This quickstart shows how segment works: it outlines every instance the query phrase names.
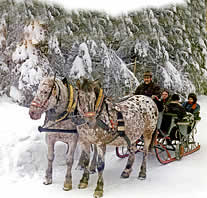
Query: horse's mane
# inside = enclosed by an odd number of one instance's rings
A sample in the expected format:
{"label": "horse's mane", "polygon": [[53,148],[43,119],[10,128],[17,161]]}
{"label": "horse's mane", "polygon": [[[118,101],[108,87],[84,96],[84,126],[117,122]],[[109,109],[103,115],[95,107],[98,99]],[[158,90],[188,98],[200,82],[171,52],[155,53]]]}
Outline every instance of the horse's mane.
{"label": "horse's mane", "polygon": [[80,83],[80,80],[79,82],[80,84],[78,85],[79,89],[84,91],[87,92],[92,92],[94,90],[96,94],[99,93],[100,87],[101,89],[101,85],[99,81],[98,80],[92,81],[88,79],[83,79],[82,83]]}

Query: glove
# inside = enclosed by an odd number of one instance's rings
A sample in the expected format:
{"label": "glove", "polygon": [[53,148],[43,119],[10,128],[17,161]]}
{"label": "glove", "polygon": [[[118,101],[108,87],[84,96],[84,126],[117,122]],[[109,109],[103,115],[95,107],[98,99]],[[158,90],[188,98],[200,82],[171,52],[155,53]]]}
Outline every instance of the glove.
{"label": "glove", "polygon": [[159,99],[156,95],[153,95],[150,97],[154,100],[155,99],[159,101]]}

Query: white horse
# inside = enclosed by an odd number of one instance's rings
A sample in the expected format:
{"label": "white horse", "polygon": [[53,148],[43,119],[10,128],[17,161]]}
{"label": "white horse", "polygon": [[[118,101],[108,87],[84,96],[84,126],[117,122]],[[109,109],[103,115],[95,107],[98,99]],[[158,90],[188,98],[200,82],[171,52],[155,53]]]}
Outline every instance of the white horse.
{"label": "white horse", "polygon": [[[40,127],[39,130],[42,131],[48,131],[46,135],[46,142],[48,146],[48,166],[46,172],[45,181],[43,182],[45,185],[52,184],[52,173],[54,156],[54,152],[55,144],[58,140],[68,144],[68,149],[66,161],[67,166],[67,170],[64,183],[64,190],[72,190],[72,175],[71,171],[74,159],[74,154],[77,144],[79,136],[76,129],[76,124],[74,120],[77,98],[77,94],[73,87],[59,79],[55,79],[55,77],[46,77],[40,84],[37,93],[30,106],[29,114],[31,118],[35,120],[40,119],[42,114],[46,111],[46,115],[44,124],[44,128]],[[90,168],[91,172],[95,172],[96,166],[96,154],[94,151],[94,156]],[[83,151],[78,165],[83,166],[85,159],[85,153]],[[77,117],[75,120],[77,121]]]}

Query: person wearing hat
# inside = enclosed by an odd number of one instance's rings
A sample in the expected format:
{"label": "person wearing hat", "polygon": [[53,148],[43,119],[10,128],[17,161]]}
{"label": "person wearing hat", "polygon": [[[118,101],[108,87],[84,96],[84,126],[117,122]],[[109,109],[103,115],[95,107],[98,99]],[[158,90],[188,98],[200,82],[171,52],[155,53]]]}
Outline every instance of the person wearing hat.
{"label": "person wearing hat", "polygon": [[144,73],[144,82],[138,86],[136,90],[135,91],[134,95],[143,95],[148,96],[153,98],[153,99],[157,97],[158,99],[160,96],[161,91],[159,86],[155,84],[152,80],[152,72],[148,71],[147,71],[145,72]]}
{"label": "person wearing hat", "polygon": [[[159,99],[160,97],[161,90],[159,86],[152,81],[152,72],[148,71],[144,72],[144,82],[138,86],[134,93],[134,95],[144,95],[152,98],[155,103],[156,103],[159,113],[157,125],[157,129],[159,129],[162,117],[161,111],[162,113],[163,109],[163,106]],[[156,136],[156,133],[153,133],[152,140],[152,142],[150,146],[150,150],[152,149],[154,140]]]}
{"label": "person wearing hat", "polygon": [[188,96],[188,101],[185,101],[182,105],[185,109],[186,111],[191,113],[194,114],[198,114],[200,111],[200,106],[197,102],[197,98],[196,94],[192,93],[191,92]]}

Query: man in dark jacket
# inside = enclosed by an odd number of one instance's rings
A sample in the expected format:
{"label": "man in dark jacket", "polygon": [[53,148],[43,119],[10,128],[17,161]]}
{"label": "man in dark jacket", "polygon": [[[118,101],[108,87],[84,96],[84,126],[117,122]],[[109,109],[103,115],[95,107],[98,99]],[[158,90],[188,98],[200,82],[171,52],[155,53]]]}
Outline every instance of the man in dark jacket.
{"label": "man in dark jacket", "polygon": [[182,106],[180,102],[179,103],[180,98],[178,94],[173,94],[171,98],[171,102],[168,104],[166,109],[165,112],[177,114],[178,118],[181,119],[186,115],[186,111],[184,107]]}
{"label": "man in dark jacket", "polygon": [[[134,94],[137,95],[144,95],[152,98],[153,100],[156,104],[158,108],[158,111],[161,112],[163,111],[163,106],[159,99],[160,97],[161,91],[160,87],[153,82],[152,81],[152,72],[148,71],[147,71],[145,72],[144,73],[144,82],[138,86]],[[157,129],[161,128],[160,127],[160,124],[162,119],[162,115],[160,112],[158,118]],[[152,149],[153,145],[153,143],[156,137],[156,133],[153,133],[152,140],[152,142],[150,146],[150,150]]]}
{"label": "man in dark jacket", "polygon": [[161,90],[159,86],[152,81],[152,72],[148,71],[147,71],[145,72],[144,73],[144,82],[138,86],[134,94],[135,95],[143,95],[151,97],[157,105],[159,111],[160,113],[163,109],[163,105],[160,102],[159,100],[161,92]]}
{"label": "man in dark jacket", "polygon": [[150,97],[155,96],[160,97],[160,91],[161,93],[160,87],[153,82],[152,81],[152,73],[150,71],[146,71],[145,73],[144,71],[144,82],[138,86],[134,94],[137,95],[145,95]]}
{"label": "man in dark jacket", "polygon": [[[178,94],[173,94],[171,98],[171,102],[166,106],[165,113],[169,113],[176,114],[179,120],[181,120],[185,115],[186,117],[186,111],[183,106],[179,103],[180,98]],[[171,120],[172,119],[168,116],[164,115],[163,118],[161,126],[161,131],[165,133],[164,134],[168,132],[170,126]],[[170,135],[171,139],[175,139],[176,126],[171,131]]]}

